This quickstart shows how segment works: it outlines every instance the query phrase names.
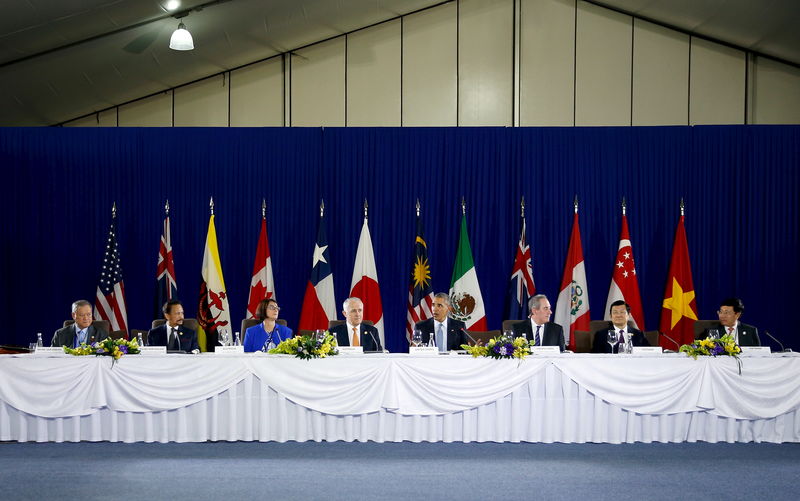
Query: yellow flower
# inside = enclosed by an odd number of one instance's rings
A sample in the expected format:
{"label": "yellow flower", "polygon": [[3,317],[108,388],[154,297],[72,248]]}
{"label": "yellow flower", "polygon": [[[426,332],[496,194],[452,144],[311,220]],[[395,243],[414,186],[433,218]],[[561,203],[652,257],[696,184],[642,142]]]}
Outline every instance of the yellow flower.
{"label": "yellow flower", "polygon": [[487,344],[488,347],[492,347],[496,344],[496,340],[493,338],[489,340]]}
{"label": "yellow flower", "polygon": [[698,347],[703,348],[713,348],[715,345],[715,341],[711,339],[707,338],[706,339],[700,340],[698,343]]}

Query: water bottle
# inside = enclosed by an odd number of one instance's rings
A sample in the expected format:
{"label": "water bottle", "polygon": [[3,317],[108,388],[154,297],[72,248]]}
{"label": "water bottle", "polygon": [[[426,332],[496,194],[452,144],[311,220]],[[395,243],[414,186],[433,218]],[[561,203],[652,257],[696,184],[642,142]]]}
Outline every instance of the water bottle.
{"label": "water bottle", "polygon": [[239,334],[238,330],[236,333],[235,331],[235,346],[241,346],[240,332]]}
{"label": "water bottle", "polygon": [[137,342],[140,347],[144,346],[143,336],[141,332],[137,334]]}
{"label": "water bottle", "polygon": [[44,347],[44,345],[41,333],[37,333],[37,339],[36,346],[39,347]]}

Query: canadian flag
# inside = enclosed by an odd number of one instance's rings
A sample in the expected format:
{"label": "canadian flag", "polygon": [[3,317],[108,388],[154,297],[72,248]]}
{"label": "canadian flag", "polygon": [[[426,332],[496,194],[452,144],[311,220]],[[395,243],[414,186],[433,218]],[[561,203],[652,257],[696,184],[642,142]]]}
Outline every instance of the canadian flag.
{"label": "canadian flag", "polygon": [[577,201],[576,200],[573,225],[562,281],[555,314],[555,322],[563,327],[565,335],[565,341],[570,350],[575,350],[575,330],[589,331],[590,315],[588,291],[578,217]]}
{"label": "canadian flag", "polygon": [[256,318],[256,312],[259,302],[264,299],[271,298],[275,298],[275,288],[271,262],[271,257],[267,233],[265,212],[263,211],[264,207],[262,204],[262,216],[260,234],[258,240],[257,248],[251,281],[248,303],[247,314],[247,318],[253,319]]}
{"label": "canadian flag", "polygon": [[350,296],[361,299],[364,306],[364,320],[372,321],[379,334],[381,346],[385,346],[385,338],[383,328],[383,312],[377,273],[367,217],[365,216],[359,240],[351,283]]}
{"label": "canadian flag", "polygon": [[605,319],[610,320],[610,309],[613,302],[623,299],[630,307],[630,315],[636,328],[644,330],[644,319],[637,275],[625,211],[623,206],[621,231],[619,244],[605,310]]}

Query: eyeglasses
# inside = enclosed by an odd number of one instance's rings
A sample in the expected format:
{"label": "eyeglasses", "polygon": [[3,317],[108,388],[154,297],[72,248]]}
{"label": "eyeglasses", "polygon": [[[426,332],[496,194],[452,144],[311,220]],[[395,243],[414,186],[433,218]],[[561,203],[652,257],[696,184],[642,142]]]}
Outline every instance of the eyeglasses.
{"label": "eyeglasses", "polygon": [[735,311],[717,310],[717,314],[720,316],[731,316],[735,315],[736,312]]}
{"label": "eyeglasses", "polygon": [[268,310],[273,311],[280,311],[280,307],[279,306],[271,305],[267,307]]}

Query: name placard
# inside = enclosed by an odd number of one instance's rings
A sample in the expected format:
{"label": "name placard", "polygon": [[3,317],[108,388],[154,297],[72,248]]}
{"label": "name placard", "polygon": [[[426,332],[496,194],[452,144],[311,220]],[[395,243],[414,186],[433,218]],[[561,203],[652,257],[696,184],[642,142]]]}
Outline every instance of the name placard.
{"label": "name placard", "polygon": [[533,354],[552,355],[556,355],[560,354],[560,348],[557,346],[532,346],[531,349],[531,353]]}
{"label": "name placard", "polygon": [[363,346],[356,346],[358,347],[350,346],[338,346],[339,354],[342,355],[363,355]]}
{"label": "name placard", "polygon": [[239,345],[240,346],[216,346],[215,349],[214,354],[243,354],[244,352],[243,346]]}
{"label": "name placard", "polygon": [[34,355],[47,356],[56,356],[61,355],[65,356],[69,355],[64,352],[63,347],[36,347],[33,353]]}
{"label": "name placard", "polygon": [[140,354],[145,355],[161,355],[166,354],[166,346],[143,346],[139,348],[140,350]]}
{"label": "name placard", "polygon": [[421,346],[415,347],[411,346],[413,347],[409,347],[409,355],[417,355],[434,356],[438,354],[439,352],[437,347],[427,346]]}
{"label": "name placard", "polygon": [[632,355],[661,355],[663,352],[663,348],[659,346],[658,347],[648,346],[647,347],[643,346],[633,346],[632,349]]}
{"label": "name placard", "polygon": [[771,348],[768,346],[747,346],[745,347],[741,347],[741,356],[765,356],[771,354]]}

